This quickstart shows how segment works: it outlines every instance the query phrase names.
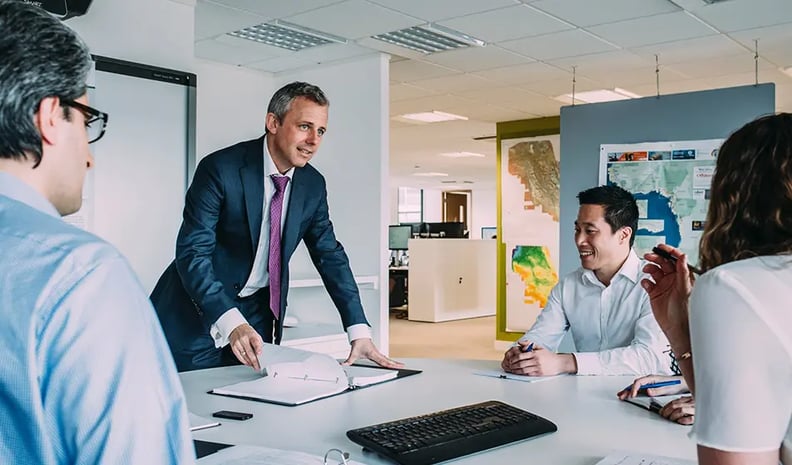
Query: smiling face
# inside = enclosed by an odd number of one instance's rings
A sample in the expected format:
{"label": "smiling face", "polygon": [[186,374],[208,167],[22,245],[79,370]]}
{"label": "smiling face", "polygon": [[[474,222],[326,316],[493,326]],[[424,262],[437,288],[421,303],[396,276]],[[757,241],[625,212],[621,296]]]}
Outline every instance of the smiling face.
{"label": "smiling face", "polygon": [[626,259],[630,249],[631,228],[626,226],[614,231],[604,218],[605,210],[602,205],[584,204],[580,206],[578,216],[575,222],[575,240],[579,253],[582,268],[594,271],[598,279],[605,284],[609,284],[610,280],[620,268]]}
{"label": "smiling face", "polygon": [[289,108],[281,122],[274,113],[268,113],[266,122],[267,132],[266,140],[268,149],[276,166],[281,174],[294,167],[303,167],[312,159],[318,149],[326,130],[328,117],[328,106],[322,106],[305,97],[297,97],[291,103]]}

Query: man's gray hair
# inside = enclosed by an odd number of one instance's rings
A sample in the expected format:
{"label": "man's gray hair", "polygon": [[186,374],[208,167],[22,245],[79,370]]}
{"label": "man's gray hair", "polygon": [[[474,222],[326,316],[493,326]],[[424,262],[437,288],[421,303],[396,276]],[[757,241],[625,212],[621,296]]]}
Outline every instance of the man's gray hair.
{"label": "man's gray hair", "polygon": [[296,81],[288,84],[279,89],[273,96],[269,103],[267,112],[275,115],[279,122],[282,122],[290,107],[293,100],[299,97],[306,98],[321,106],[329,106],[329,101],[321,89],[317,86],[303,82]]}
{"label": "man's gray hair", "polygon": [[[32,158],[37,167],[42,158],[42,143],[40,134],[34,123],[34,117],[42,100],[48,97],[57,97],[61,100],[74,100],[85,94],[87,77],[91,66],[91,58],[87,47],[76,33],[41,8],[16,0],[0,0],[0,105],[0,157],[21,160]],[[69,108],[64,107],[64,117],[69,118]]]}

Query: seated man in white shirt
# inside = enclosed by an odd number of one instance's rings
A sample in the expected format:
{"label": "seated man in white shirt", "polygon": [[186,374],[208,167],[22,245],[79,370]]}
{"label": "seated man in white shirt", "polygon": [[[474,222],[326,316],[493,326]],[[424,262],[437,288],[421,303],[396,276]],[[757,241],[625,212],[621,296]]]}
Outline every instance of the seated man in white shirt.
{"label": "seated man in white shirt", "polygon": [[[563,277],[551,291],[546,305],[529,331],[503,355],[502,367],[506,372],[532,376],[547,376],[559,374],[603,375],[618,375],[671,374],[670,357],[666,354],[668,343],[652,313],[647,294],[641,286],[644,262],[638,258],[632,248],[637,227],[638,209],[634,198],[628,191],[616,186],[599,186],[578,193],[580,206],[575,226],[575,240],[582,266]],[[566,331],[570,331],[578,353],[556,353]]]}

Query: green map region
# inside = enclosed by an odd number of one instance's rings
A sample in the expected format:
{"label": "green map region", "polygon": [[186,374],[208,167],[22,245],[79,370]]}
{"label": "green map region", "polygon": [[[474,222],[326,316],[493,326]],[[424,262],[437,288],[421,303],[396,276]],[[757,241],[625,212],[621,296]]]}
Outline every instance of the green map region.
{"label": "green map region", "polygon": [[558,274],[553,268],[550,259],[548,247],[543,246],[515,246],[511,257],[512,271],[518,274],[525,285],[524,298],[525,304],[537,304],[544,309],[551,290],[558,281]]}

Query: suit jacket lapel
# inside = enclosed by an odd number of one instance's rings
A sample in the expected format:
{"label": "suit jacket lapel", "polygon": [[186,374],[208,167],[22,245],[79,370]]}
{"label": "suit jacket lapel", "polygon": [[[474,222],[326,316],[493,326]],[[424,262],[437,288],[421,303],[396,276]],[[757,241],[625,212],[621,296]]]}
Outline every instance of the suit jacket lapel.
{"label": "suit jacket lapel", "polygon": [[240,169],[240,175],[243,191],[248,223],[250,230],[250,236],[252,240],[252,245],[254,253],[257,248],[260,236],[262,221],[262,214],[264,198],[264,189],[263,178],[264,174],[263,165],[263,138],[259,138],[250,146],[245,157],[245,162]]}
{"label": "suit jacket lapel", "polygon": [[282,263],[285,263],[285,258],[289,256],[296,248],[298,241],[299,229],[302,218],[301,214],[304,210],[303,205],[305,200],[306,188],[304,181],[303,174],[300,168],[295,168],[291,183],[292,183],[284,229],[282,233],[282,246],[281,250],[282,256]]}

